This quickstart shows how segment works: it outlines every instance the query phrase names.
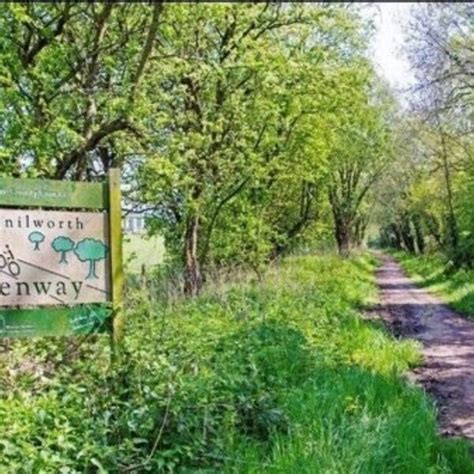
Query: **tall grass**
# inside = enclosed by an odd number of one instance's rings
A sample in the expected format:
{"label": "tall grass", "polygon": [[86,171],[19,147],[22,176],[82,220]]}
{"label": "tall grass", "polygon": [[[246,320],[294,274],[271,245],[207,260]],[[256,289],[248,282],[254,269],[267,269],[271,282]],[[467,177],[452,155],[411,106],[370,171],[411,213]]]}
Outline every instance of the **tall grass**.
{"label": "tall grass", "polygon": [[59,340],[17,341],[11,344],[7,356],[0,359],[0,472],[60,472],[301,473],[455,473],[474,472],[465,443],[441,440],[436,433],[435,411],[421,390],[410,385],[403,377],[409,367],[419,362],[419,352],[415,343],[395,341],[379,324],[363,318],[364,307],[376,298],[373,277],[375,261],[365,255],[345,262],[335,257],[302,257],[290,259],[269,269],[263,281],[243,277],[233,284],[209,285],[202,296],[193,300],[153,300],[146,289],[129,292],[129,318],[123,363],[112,371],[107,368],[107,343],[102,337],[78,348],[73,358],[63,360],[71,341]]}

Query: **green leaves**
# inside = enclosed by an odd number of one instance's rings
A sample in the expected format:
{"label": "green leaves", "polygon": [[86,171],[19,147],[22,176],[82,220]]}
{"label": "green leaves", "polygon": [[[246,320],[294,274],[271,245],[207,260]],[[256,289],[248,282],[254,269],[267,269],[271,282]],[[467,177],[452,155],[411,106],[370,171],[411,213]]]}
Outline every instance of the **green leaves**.
{"label": "green leaves", "polygon": [[[51,177],[84,179],[94,167],[100,173],[106,171],[112,160],[101,160],[97,155],[98,148],[110,150],[116,145],[120,150],[122,140],[135,141],[134,151],[139,150],[137,135],[130,132],[133,128],[124,118],[141,119],[146,108],[143,103],[143,95],[134,84],[138,79],[138,64],[145,71],[149,56],[144,57],[142,51],[150,26],[147,13],[152,7],[146,6],[96,7],[80,5],[34,5],[28,6],[12,6],[0,12],[0,26],[4,32],[0,53],[3,81],[8,87],[0,90],[0,117],[4,125],[0,135],[1,147],[16,158],[18,168],[30,174]],[[135,105],[133,99],[135,94],[140,98]],[[111,142],[112,136],[117,142]]]}
{"label": "green leaves", "polygon": [[296,243],[323,213],[317,211],[323,207],[325,179],[330,171],[330,158],[338,154],[335,148],[345,137],[334,129],[357,113],[363,116],[365,112],[350,108],[358,96],[363,102],[371,73],[362,60],[364,43],[356,32],[360,20],[348,10],[336,7],[300,6],[231,5],[213,6],[204,13],[199,5],[170,7],[165,13],[169,23],[163,26],[162,34],[165,41],[153,73],[157,86],[153,90],[156,100],[156,122],[160,128],[150,138],[160,152],[143,161],[138,176],[138,191],[134,197],[157,209],[158,215],[173,216],[164,218],[160,229],[166,228],[167,245],[177,258],[184,253],[186,226],[191,218],[199,221],[195,245],[194,268],[211,263],[251,263],[256,267]]}

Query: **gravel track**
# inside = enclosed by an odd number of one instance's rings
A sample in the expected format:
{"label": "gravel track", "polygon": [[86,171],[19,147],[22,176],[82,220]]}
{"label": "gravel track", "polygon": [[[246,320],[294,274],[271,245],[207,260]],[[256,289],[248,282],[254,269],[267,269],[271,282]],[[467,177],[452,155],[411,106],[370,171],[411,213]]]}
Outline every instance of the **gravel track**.
{"label": "gravel track", "polygon": [[381,256],[382,264],[376,275],[380,293],[378,312],[382,315],[396,336],[413,338],[421,342],[423,347],[424,361],[423,365],[413,371],[415,380],[423,385],[427,391],[435,397],[439,410],[440,431],[447,436],[462,436],[474,442],[474,321],[469,320],[447,307],[440,299],[415,285],[411,279],[407,277],[398,263],[389,256]]}

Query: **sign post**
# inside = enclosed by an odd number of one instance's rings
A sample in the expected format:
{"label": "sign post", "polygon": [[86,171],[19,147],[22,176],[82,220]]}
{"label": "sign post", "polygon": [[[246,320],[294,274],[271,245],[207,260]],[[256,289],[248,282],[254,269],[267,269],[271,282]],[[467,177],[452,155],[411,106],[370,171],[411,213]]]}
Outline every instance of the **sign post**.
{"label": "sign post", "polygon": [[122,243],[121,204],[120,170],[116,169],[112,169],[109,173],[108,185],[109,207],[110,248],[111,248],[110,258],[112,307],[113,313],[112,348],[113,359],[117,359],[122,338],[123,340],[124,322],[123,295],[123,266]]}
{"label": "sign post", "polygon": [[77,335],[111,331],[115,349],[123,334],[123,286],[120,171],[111,169],[107,183],[68,182],[64,181],[0,178],[0,337],[25,337]]}

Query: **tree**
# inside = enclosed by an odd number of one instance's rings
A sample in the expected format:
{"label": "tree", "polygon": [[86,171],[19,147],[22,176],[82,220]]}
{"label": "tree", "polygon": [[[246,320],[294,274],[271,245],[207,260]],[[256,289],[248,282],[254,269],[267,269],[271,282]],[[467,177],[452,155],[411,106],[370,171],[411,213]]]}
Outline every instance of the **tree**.
{"label": "tree", "polygon": [[424,3],[412,6],[412,14],[406,38],[406,48],[412,65],[416,74],[417,81],[412,98],[415,106],[423,111],[434,110],[438,113],[445,112],[455,112],[460,117],[473,108],[474,104],[473,86],[474,74],[474,59],[472,53],[473,32],[472,27],[473,5],[468,3],[452,3],[442,4]]}
{"label": "tree", "polygon": [[248,264],[255,268],[286,250],[316,221],[324,196],[324,181],[333,135],[331,131],[335,115],[344,114],[343,103],[336,109],[337,98],[350,86],[343,71],[352,60],[352,51],[359,48],[358,21],[347,8],[317,5],[309,7],[268,3],[264,5],[237,4],[204,6],[197,4],[168,8],[165,13],[166,22],[161,31],[166,46],[161,50],[154,88],[156,96],[156,121],[162,128],[150,137],[156,152],[142,160],[136,186],[135,200],[143,202],[156,212],[152,230],[165,234],[168,252],[184,272],[184,292],[190,296],[198,293],[206,277],[206,271],[211,265]]}
{"label": "tree", "polygon": [[75,4],[12,4],[0,10],[0,29],[2,33],[2,44],[0,48],[0,154],[4,171],[18,175],[21,170],[32,176],[83,179],[91,179],[106,172],[110,166],[122,166],[126,152],[141,150],[142,135],[138,123],[143,114],[147,112],[147,98],[142,94],[143,78],[147,73],[151,56],[157,44],[158,28],[163,7],[162,2],[157,2],[153,5]]}
{"label": "tree", "polygon": [[45,240],[45,238],[44,234],[38,231],[34,231],[29,234],[28,239],[30,242],[34,244],[34,250],[39,252],[40,248],[40,244]]}
{"label": "tree", "polygon": [[352,99],[346,99],[347,115],[342,120],[337,128],[338,137],[331,155],[332,163],[332,171],[329,179],[328,192],[334,220],[335,238],[340,255],[347,258],[351,247],[355,242],[362,240],[362,235],[357,235],[367,224],[367,217],[360,212],[371,190],[386,168],[390,154],[390,131],[392,105],[390,97],[382,86],[369,87],[373,77],[368,68],[361,65],[355,72],[354,81],[360,81],[367,86],[357,89],[358,95],[351,90]]}
{"label": "tree", "polygon": [[68,263],[66,254],[74,249],[75,243],[73,240],[68,237],[64,236],[59,236],[54,239],[51,244],[52,247],[56,252],[61,253],[61,257],[59,263],[63,263],[67,264]]}
{"label": "tree", "polygon": [[[367,64],[368,23],[358,14],[356,6],[323,4],[306,5],[273,3],[196,4],[97,4],[11,5],[0,12],[2,39],[0,54],[0,155],[5,173],[72,179],[95,179],[112,166],[122,166],[124,176],[131,185],[126,197],[153,213],[150,232],[165,235],[168,259],[182,271],[184,292],[191,296],[198,294],[212,266],[249,265],[259,274],[264,264],[293,249],[329,236],[332,210],[341,249],[347,239],[362,242],[371,210],[367,200],[384,148],[384,120],[376,117],[382,109],[376,101],[374,73]],[[338,181],[340,172],[347,180],[345,184]],[[344,189],[348,182],[351,189],[348,196]]]}
{"label": "tree", "polygon": [[[425,248],[442,250],[456,266],[474,263],[474,249],[472,245],[471,218],[472,208],[466,199],[470,192],[473,153],[472,122],[469,118],[472,114],[474,103],[474,79],[472,50],[473,34],[471,18],[474,11],[472,5],[459,3],[445,4],[420,4],[412,7],[412,16],[406,38],[406,47],[417,81],[411,92],[411,107],[405,119],[413,125],[409,133],[404,136],[416,143],[416,154],[421,155],[417,168],[417,179],[404,188],[404,199],[398,200],[400,205],[393,207],[398,211],[388,226],[406,234],[401,240],[418,252]],[[408,153],[403,146],[398,146],[397,155]],[[415,237],[416,246],[409,241]],[[399,166],[398,175],[404,174]]]}
{"label": "tree", "polygon": [[474,254],[470,242],[470,228],[469,219],[465,220],[470,214],[471,206],[466,205],[471,183],[469,161],[465,156],[465,150],[449,131],[449,124],[443,123],[440,130],[436,124],[426,120],[423,114],[406,112],[404,117],[400,118],[398,127],[394,127],[396,159],[377,188],[378,208],[378,220],[386,237],[390,234],[397,238],[391,239],[392,243],[409,251],[420,253],[427,251],[440,251],[450,258],[455,265],[469,264]]}
{"label": "tree", "polygon": [[91,238],[87,238],[77,243],[76,247],[74,248],[74,252],[79,260],[83,262],[89,262],[89,270],[86,279],[97,279],[98,277],[96,271],[96,263],[101,260],[105,259],[107,255],[107,247],[102,241],[95,239]]}

